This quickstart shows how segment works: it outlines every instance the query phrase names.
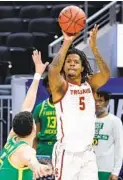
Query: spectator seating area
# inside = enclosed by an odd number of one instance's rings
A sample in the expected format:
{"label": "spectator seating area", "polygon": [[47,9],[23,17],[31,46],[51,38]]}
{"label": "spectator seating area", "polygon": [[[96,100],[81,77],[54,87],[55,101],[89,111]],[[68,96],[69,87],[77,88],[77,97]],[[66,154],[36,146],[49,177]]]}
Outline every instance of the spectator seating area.
{"label": "spectator seating area", "polygon": [[[61,36],[61,31],[57,21],[57,18],[61,10],[65,7],[73,4],[78,6],[84,10],[84,2],[78,1],[79,2],[73,1],[72,4],[64,1],[59,1],[61,2],[55,1],[27,1],[1,1],[0,4],[0,71],[0,84],[7,83],[6,76],[10,75],[21,74],[29,74],[33,73],[33,66],[31,57],[33,49],[37,49],[42,51],[42,57],[43,61],[52,61],[48,56],[48,44],[50,43],[58,37]],[[101,2],[103,3],[93,1],[88,3],[88,16],[90,16],[96,12],[109,2]]]}

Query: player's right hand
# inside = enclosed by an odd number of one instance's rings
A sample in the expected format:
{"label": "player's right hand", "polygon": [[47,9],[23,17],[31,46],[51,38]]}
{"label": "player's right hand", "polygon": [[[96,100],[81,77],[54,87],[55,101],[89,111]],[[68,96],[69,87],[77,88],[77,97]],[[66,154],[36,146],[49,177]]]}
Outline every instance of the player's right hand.
{"label": "player's right hand", "polygon": [[52,175],[53,171],[52,173],[51,166],[47,165],[40,164],[34,169],[33,174],[33,179],[36,180],[38,178],[45,176]]}
{"label": "player's right hand", "polygon": [[73,35],[70,35],[66,33],[63,31],[62,31],[64,39],[65,40],[73,42],[78,36],[79,36],[80,32]]}

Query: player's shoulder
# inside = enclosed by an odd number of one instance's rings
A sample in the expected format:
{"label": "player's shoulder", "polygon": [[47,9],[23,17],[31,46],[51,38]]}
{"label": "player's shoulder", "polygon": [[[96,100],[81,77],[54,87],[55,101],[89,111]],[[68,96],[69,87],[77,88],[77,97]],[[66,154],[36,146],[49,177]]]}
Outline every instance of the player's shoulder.
{"label": "player's shoulder", "polygon": [[108,114],[108,115],[111,120],[116,123],[122,122],[121,121],[121,119],[115,115],[111,113]]}
{"label": "player's shoulder", "polygon": [[42,102],[38,104],[37,104],[35,108],[35,109],[39,109],[42,105],[43,102]]}
{"label": "player's shoulder", "polygon": [[37,104],[34,110],[34,112],[37,112],[41,110],[39,109],[43,109],[42,108],[46,102],[46,100],[42,101],[41,103]]}
{"label": "player's shoulder", "polygon": [[27,144],[22,144],[24,145],[20,146],[19,150],[21,154],[22,153],[24,155],[35,154],[36,154],[36,153],[35,149],[31,147],[31,146]]}
{"label": "player's shoulder", "polygon": [[25,161],[26,163],[28,158],[29,159],[32,157],[36,156],[36,152],[30,145],[24,144],[18,148],[14,153],[14,154],[17,158],[18,156],[21,162],[23,166],[24,164],[25,166]]}

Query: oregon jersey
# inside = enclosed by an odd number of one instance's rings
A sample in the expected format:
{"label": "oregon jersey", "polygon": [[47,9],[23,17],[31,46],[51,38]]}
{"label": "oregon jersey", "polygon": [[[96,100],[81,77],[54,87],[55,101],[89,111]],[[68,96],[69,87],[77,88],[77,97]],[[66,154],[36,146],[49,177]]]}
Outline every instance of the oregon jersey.
{"label": "oregon jersey", "polygon": [[54,105],[49,102],[49,99],[46,100],[42,102],[44,103],[42,103],[36,106],[34,113],[34,117],[37,124],[39,121],[41,129],[41,132],[37,133],[39,134],[37,135],[40,140],[56,140],[56,114]]}
{"label": "oregon jersey", "polygon": [[54,105],[49,102],[49,98],[38,105],[36,107],[33,114],[35,119],[36,123],[40,123],[40,128],[41,126],[40,132],[38,132],[37,136],[39,140],[38,146],[37,149],[37,154],[46,155],[50,155],[52,154],[52,150],[53,146],[56,141],[56,113]]}
{"label": "oregon jersey", "polygon": [[14,137],[8,141],[5,145],[2,151],[2,153],[0,157],[0,180],[10,180],[8,179],[13,180],[31,180],[32,178],[32,171],[27,167],[23,168],[19,168],[15,167],[15,165],[11,163],[10,158],[11,155],[15,152],[17,148],[26,143],[26,142],[23,141],[17,142],[15,140],[16,137]]}

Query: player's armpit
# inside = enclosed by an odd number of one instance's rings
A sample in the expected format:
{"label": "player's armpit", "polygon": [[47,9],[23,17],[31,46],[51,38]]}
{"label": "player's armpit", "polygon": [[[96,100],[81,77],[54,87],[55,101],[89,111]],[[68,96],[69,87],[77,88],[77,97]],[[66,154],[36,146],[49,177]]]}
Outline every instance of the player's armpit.
{"label": "player's armpit", "polygon": [[49,85],[52,93],[53,101],[55,102],[60,99],[62,98],[60,97],[63,97],[66,91],[67,87],[67,83],[65,79],[64,79],[62,75],[58,74],[54,74],[54,71],[53,73],[49,72],[48,76],[49,80]]}

